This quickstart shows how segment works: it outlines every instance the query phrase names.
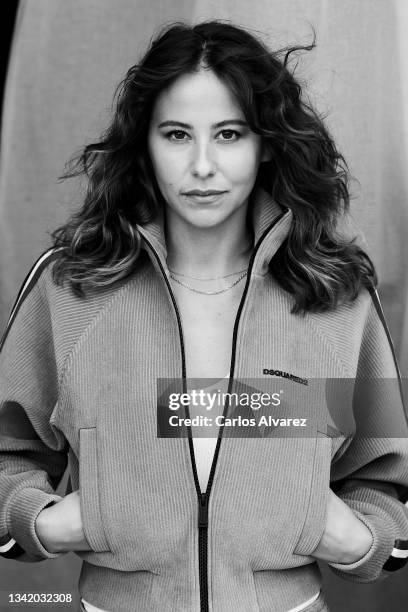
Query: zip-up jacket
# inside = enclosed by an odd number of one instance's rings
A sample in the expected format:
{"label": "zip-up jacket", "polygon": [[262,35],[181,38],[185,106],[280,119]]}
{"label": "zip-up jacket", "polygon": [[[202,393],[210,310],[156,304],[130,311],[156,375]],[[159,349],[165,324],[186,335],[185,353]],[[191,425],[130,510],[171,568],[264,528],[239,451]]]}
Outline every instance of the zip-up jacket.
{"label": "zip-up jacket", "polygon": [[[352,393],[334,407],[326,382],[321,402],[328,416],[308,436],[279,434],[276,429],[265,435],[227,435],[221,426],[206,493],[200,491],[191,436],[159,437],[157,379],[186,380],[186,365],[181,318],[169,280],[162,218],[138,227],[142,238],[140,263],[130,276],[105,287],[87,291],[85,299],[75,295],[67,283],[56,285],[51,278],[55,250],[46,251],[32,267],[19,293],[2,340],[0,362],[0,553],[7,558],[41,560],[60,556],[46,550],[35,532],[35,520],[41,510],[62,498],[54,492],[68,466],[72,490],[79,490],[84,533],[91,551],[76,551],[83,561],[79,584],[80,595],[88,602],[110,611],[285,612],[311,597],[320,589],[321,575],[313,553],[323,535],[330,486],[373,534],[371,549],[354,564],[328,563],[332,571],[350,581],[372,582],[403,566],[408,554],[408,510],[404,503],[408,489],[408,430],[393,347],[375,290],[362,289],[355,301],[323,313],[292,314],[293,297],[279,286],[267,266],[285,239],[293,221],[291,211],[275,203],[265,191],[257,189],[252,212],[255,245],[235,322],[231,346],[230,389],[237,380],[246,388],[267,382],[307,396],[315,381],[352,381]],[[316,404],[305,399],[298,417],[313,416]],[[355,384],[372,380],[377,384]]]}

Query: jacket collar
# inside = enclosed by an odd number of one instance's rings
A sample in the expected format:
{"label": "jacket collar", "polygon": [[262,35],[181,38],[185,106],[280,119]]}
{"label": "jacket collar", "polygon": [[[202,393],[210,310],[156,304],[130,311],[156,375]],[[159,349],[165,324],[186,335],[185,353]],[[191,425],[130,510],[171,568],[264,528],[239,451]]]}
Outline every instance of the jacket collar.
{"label": "jacket collar", "polygon": [[[254,232],[254,244],[256,252],[252,269],[254,273],[264,275],[268,272],[268,264],[288,234],[293,218],[292,211],[280,205],[272,199],[269,193],[259,186],[255,191],[253,196],[251,213]],[[156,252],[165,270],[167,271],[167,265],[166,261],[167,253],[165,240],[164,219],[164,213],[161,209],[156,218],[151,222],[141,225],[137,225],[138,230],[143,238],[142,247],[146,248],[150,244]]]}

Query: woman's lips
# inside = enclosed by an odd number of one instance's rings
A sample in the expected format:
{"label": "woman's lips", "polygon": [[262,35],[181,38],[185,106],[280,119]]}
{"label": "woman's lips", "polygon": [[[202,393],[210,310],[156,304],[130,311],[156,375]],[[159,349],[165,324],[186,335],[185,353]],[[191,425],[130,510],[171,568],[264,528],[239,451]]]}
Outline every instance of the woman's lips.
{"label": "woman's lips", "polygon": [[210,203],[216,201],[228,192],[224,191],[221,191],[219,192],[213,192],[207,193],[205,192],[201,193],[197,192],[183,193],[184,197],[188,198],[188,199],[197,203]]}

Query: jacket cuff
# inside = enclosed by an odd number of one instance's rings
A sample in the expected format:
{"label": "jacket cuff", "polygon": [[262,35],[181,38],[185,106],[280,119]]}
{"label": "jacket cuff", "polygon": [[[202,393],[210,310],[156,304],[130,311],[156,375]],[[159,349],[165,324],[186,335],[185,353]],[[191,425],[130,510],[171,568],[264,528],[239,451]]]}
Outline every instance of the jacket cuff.
{"label": "jacket cuff", "polygon": [[[52,553],[45,549],[38,537],[35,528],[35,522],[38,515],[45,507],[55,502],[61,501],[62,497],[54,494],[47,493],[39,489],[26,487],[15,493],[8,504],[6,521],[8,530],[10,535],[10,541],[14,539],[15,543],[11,549],[9,549],[7,556],[16,557],[24,552],[38,560],[55,558],[64,554],[64,552]],[[13,554],[13,548],[16,554]]]}
{"label": "jacket cuff", "polygon": [[372,545],[365,555],[360,559],[350,564],[334,563],[329,563],[330,567],[335,574],[343,578],[356,582],[373,582],[379,579],[385,578],[389,573],[382,568],[390,557],[393,549],[396,536],[394,524],[384,512],[379,516],[370,514],[368,515],[353,509],[354,514],[365,524],[370,531],[373,537]]}

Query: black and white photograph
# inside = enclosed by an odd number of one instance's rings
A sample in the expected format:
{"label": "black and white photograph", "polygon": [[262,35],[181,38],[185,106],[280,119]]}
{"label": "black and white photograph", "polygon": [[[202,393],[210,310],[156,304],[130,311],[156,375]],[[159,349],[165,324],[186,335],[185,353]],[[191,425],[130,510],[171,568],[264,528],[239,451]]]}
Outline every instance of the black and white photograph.
{"label": "black and white photograph", "polygon": [[408,4],[403,0],[273,0],[256,2],[199,0],[7,0],[2,6],[0,213],[0,612],[30,609],[45,612],[406,612],[408,598]]}

